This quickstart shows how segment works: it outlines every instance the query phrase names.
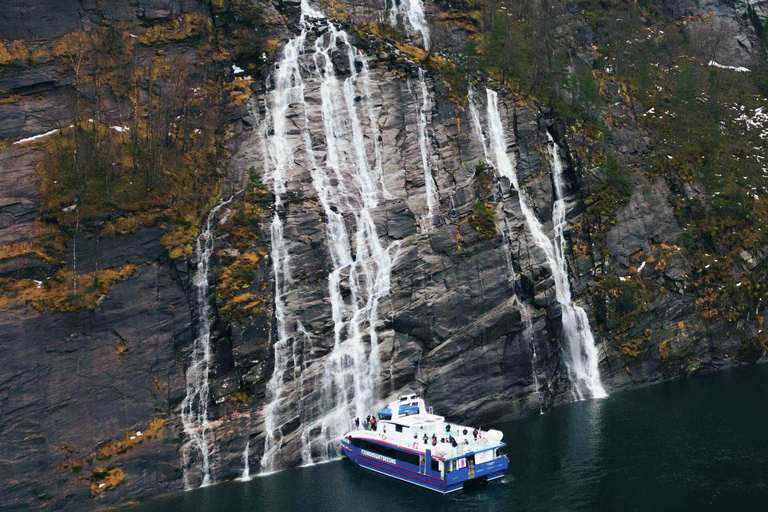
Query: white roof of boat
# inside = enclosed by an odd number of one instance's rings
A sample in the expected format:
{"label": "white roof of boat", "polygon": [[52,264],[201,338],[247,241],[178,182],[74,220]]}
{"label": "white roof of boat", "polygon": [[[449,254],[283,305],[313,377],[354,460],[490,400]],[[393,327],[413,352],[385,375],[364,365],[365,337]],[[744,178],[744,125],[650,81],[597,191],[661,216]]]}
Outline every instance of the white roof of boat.
{"label": "white roof of boat", "polygon": [[[436,423],[440,423],[444,422],[444,417],[432,414],[415,414],[417,415],[401,416],[390,421],[393,423],[409,427],[415,426],[428,425]],[[391,420],[382,420],[386,423]]]}

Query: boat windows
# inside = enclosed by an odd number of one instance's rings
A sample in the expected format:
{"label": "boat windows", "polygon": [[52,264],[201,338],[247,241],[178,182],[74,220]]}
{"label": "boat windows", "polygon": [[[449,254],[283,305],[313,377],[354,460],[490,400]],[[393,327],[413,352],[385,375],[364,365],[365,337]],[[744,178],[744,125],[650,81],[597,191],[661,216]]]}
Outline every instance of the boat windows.
{"label": "boat windows", "polygon": [[398,451],[394,449],[361,439],[353,439],[353,446],[393,459],[397,457]]}
{"label": "boat windows", "polygon": [[402,425],[398,425],[396,424],[395,426],[396,432],[402,433],[403,431],[403,427]]}
{"label": "boat windows", "polygon": [[431,470],[434,471],[439,472],[440,470],[440,461],[433,459],[431,461]]}
{"label": "boat windows", "polygon": [[405,462],[417,466],[420,464],[420,459],[419,455],[414,454],[407,452],[400,452],[400,450],[397,454],[397,461]]}
{"label": "boat windows", "polygon": [[[420,464],[420,456],[417,454],[401,451],[372,442],[361,439],[352,439],[351,443],[354,447],[381,455],[390,458],[417,466]],[[433,461],[434,464],[437,461]]]}

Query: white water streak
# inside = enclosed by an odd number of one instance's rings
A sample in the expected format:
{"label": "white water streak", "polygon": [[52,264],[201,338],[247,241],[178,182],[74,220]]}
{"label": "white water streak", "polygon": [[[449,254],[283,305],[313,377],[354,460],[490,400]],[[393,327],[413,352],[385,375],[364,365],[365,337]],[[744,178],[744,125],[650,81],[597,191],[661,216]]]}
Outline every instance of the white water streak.
{"label": "white water streak", "polygon": [[553,154],[553,176],[555,192],[555,203],[553,209],[554,242],[545,234],[541,223],[527,203],[526,195],[520,186],[517,178],[515,164],[506,151],[507,146],[498,108],[498,94],[487,88],[488,104],[487,108],[488,124],[491,142],[491,150],[495,158],[498,171],[509,179],[518,194],[519,203],[527,225],[535,242],[544,252],[555,282],[556,296],[562,310],[563,333],[566,339],[566,360],[575,398],[580,400],[588,397],[601,398],[607,395],[601,384],[598,368],[598,354],[585,310],[572,302],[570,285],[564,251],[565,243],[563,232],[565,221],[565,213],[562,178],[562,166],[555,146]]}
{"label": "white water streak", "polygon": [[249,452],[250,442],[248,441],[242,455],[243,461],[243,470],[240,479],[242,481],[250,481],[250,471],[249,456]]}
{"label": "white water streak", "polygon": [[418,109],[418,137],[424,175],[427,209],[427,218],[423,220],[422,230],[427,231],[434,227],[435,217],[439,204],[439,197],[436,183],[432,174],[430,162],[430,139],[428,131],[427,112],[431,112],[431,98],[426,84],[424,70],[419,67],[418,74],[418,84],[422,99]]}
{"label": "white water streak", "polygon": [[185,489],[190,489],[189,471],[192,453],[196,454],[202,474],[202,487],[212,483],[210,459],[213,443],[208,419],[209,381],[208,377],[211,355],[211,326],[212,320],[208,278],[214,245],[213,231],[216,226],[215,217],[219,210],[230,201],[224,201],[209,212],[203,229],[197,240],[195,253],[197,262],[197,266],[193,279],[193,283],[198,319],[197,334],[194,342],[189,366],[186,372],[186,395],[181,405],[181,418],[185,435],[187,439],[182,447],[182,464]]}
{"label": "white water streak", "polygon": [[480,141],[483,151],[485,161],[489,161],[490,157],[486,140],[483,130],[479,113],[475,104],[476,93],[474,88],[470,83],[468,90],[468,104],[470,119],[475,137]]}
{"label": "white water streak", "polygon": [[[365,415],[374,406],[376,381],[380,372],[377,332],[379,301],[389,295],[393,247],[385,248],[379,239],[372,214],[383,194],[376,169],[379,164],[374,151],[374,166],[369,165],[364,134],[365,130],[357,111],[358,85],[362,86],[362,111],[371,117],[372,105],[363,74],[368,74],[364,58],[349,42],[346,33],[329,24],[328,35],[316,40],[314,58],[316,80],[320,81],[321,115],[327,155],[324,166],[311,166],[314,187],[327,220],[326,234],[333,267],[328,280],[334,326],[334,346],[323,368],[324,414],[305,427],[309,429],[319,426],[321,430],[321,459],[338,455],[338,438],[351,426],[350,417]],[[343,80],[337,77],[331,56],[340,46],[345,47],[350,76]],[[345,301],[342,292],[342,282],[345,278],[349,288],[349,299]],[[358,63],[363,66],[361,74],[357,72]],[[377,138],[376,132],[371,128],[373,141]],[[367,335],[369,342],[368,350],[364,339]],[[311,154],[312,148],[307,145],[306,151]]]}
{"label": "white water streak", "polygon": [[[266,114],[261,130],[262,144],[275,196],[275,215],[273,219],[272,254],[276,282],[275,303],[278,336],[275,345],[275,369],[268,385],[268,405],[265,411],[266,439],[261,473],[277,470],[276,456],[284,438],[279,422],[281,407],[291,406],[283,395],[284,377],[291,361],[304,389],[302,368],[296,368],[300,361],[297,343],[306,343],[310,336],[296,319],[287,319],[284,298],[290,282],[288,271],[289,256],[278,210],[285,190],[285,180],[293,168],[294,150],[287,133],[289,107],[299,115],[303,152],[320,205],[325,213],[327,245],[333,268],[327,279],[334,327],[332,352],[322,364],[320,410],[299,408],[302,463],[312,465],[312,443],[318,442],[319,458],[327,460],[338,455],[338,438],[350,427],[350,417],[362,415],[373,407],[376,379],[380,371],[377,332],[379,301],[389,294],[393,251],[398,246],[382,247],[371,213],[387,195],[384,185],[379,130],[372,100],[369,71],[366,60],[348,41],[347,34],[329,23],[315,42],[311,59],[314,65],[307,80],[320,85],[320,112],[305,100],[305,83],[300,62],[312,26],[308,18],[322,18],[302,2],[302,33],[287,44],[278,67],[274,89],[266,101]],[[343,79],[336,76],[332,56],[345,48],[351,76]],[[324,137],[326,158],[320,166],[313,150],[319,126]],[[319,426],[319,439],[313,440],[309,434]],[[367,117],[368,127],[361,122]]]}
{"label": "white water streak", "polygon": [[274,371],[267,385],[267,405],[265,409],[265,439],[264,454],[261,460],[262,471],[269,472],[274,471],[275,458],[283,439],[283,433],[278,422],[285,373],[289,362],[288,351],[292,352],[291,339],[293,335],[286,320],[284,298],[290,286],[290,257],[286,244],[280,210],[282,206],[282,196],[286,191],[286,180],[289,172],[293,167],[293,149],[288,136],[288,110],[293,102],[304,103],[304,86],[299,58],[304,48],[307,35],[311,27],[309,18],[323,18],[322,14],[309,6],[307,0],[302,0],[301,33],[286,44],[277,67],[274,91],[265,101],[266,118],[261,126],[262,153],[266,158],[267,177],[271,184],[275,196],[273,217],[271,225],[271,255],[275,287],[274,294],[276,333],[274,348]]}
{"label": "white water streak", "polygon": [[422,39],[424,49],[430,49],[430,33],[424,10],[423,0],[391,0],[392,2],[389,13],[389,23],[394,26],[398,23],[398,18],[402,19],[403,22],[409,35],[420,35]]}

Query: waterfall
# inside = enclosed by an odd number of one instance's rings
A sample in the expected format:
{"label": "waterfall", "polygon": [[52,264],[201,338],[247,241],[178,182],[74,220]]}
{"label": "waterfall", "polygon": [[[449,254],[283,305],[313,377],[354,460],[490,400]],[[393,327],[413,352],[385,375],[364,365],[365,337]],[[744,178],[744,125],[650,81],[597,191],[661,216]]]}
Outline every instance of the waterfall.
{"label": "waterfall", "polygon": [[304,103],[304,86],[299,59],[304,47],[306,38],[311,26],[308,18],[321,18],[322,14],[311,8],[306,0],[301,1],[301,33],[287,43],[283,50],[274,81],[274,91],[265,101],[265,121],[259,129],[262,142],[262,153],[265,157],[268,179],[271,183],[274,195],[274,212],[270,228],[271,236],[271,257],[273,266],[276,337],[274,344],[274,371],[267,385],[265,416],[265,445],[261,465],[262,471],[273,472],[276,453],[282,442],[282,431],[278,421],[284,377],[289,361],[287,351],[292,351],[291,340],[292,335],[286,320],[284,298],[290,284],[290,258],[284,236],[284,229],[280,213],[282,205],[282,196],[286,191],[287,172],[293,167],[293,150],[288,138],[288,109],[292,102]]}
{"label": "waterfall", "polygon": [[197,240],[195,253],[197,266],[193,279],[194,294],[198,317],[197,333],[193,345],[190,363],[186,373],[186,395],[181,405],[181,418],[186,441],[182,446],[182,464],[185,489],[190,489],[189,473],[191,462],[191,457],[194,453],[199,461],[202,474],[202,487],[212,483],[210,458],[213,442],[208,419],[209,385],[208,375],[211,356],[211,335],[212,311],[209,293],[209,273],[214,244],[213,231],[217,224],[215,218],[219,210],[230,201],[224,201],[210,211],[207,216],[203,229]]}
{"label": "waterfall", "polygon": [[389,23],[394,26],[398,23],[398,17],[401,18],[409,35],[420,35],[422,39],[424,49],[428,50],[430,47],[430,38],[429,29],[425,14],[422,0],[391,0],[392,4],[389,11]]}
{"label": "waterfall", "polygon": [[508,178],[518,194],[519,203],[526,223],[536,244],[544,252],[555,282],[556,296],[562,310],[563,333],[566,339],[566,360],[575,398],[580,400],[587,397],[600,398],[607,396],[600,382],[597,351],[586,313],[582,308],[572,302],[565,251],[565,243],[563,233],[565,218],[562,177],[562,166],[556,145],[553,150],[553,174],[555,194],[553,217],[554,243],[545,233],[542,226],[532,209],[528,206],[525,193],[520,187],[516,173],[515,165],[508,154],[498,107],[498,93],[487,88],[488,105],[487,111],[491,150],[496,161],[496,166],[500,174]]}
{"label": "waterfall", "polygon": [[[332,264],[328,282],[334,328],[334,342],[332,350],[323,367],[322,382],[323,401],[325,409],[319,418],[313,418],[309,429],[320,427],[322,439],[320,448],[323,458],[339,455],[336,440],[351,426],[350,417],[369,415],[376,397],[375,382],[380,372],[377,331],[379,302],[389,294],[393,251],[397,246],[384,247],[379,238],[372,214],[384,192],[376,178],[377,171],[368,162],[363,126],[358,113],[357,98],[361,98],[362,110],[370,115],[372,111],[371,99],[362,76],[368,72],[364,57],[350,44],[346,33],[329,24],[327,33],[316,40],[313,58],[315,80],[319,81],[321,98],[320,115],[325,141],[326,157],[324,166],[311,165],[312,182],[327,220],[326,236]],[[342,80],[336,75],[332,55],[340,46],[345,47],[350,76]],[[349,299],[344,300],[341,283],[345,278],[349,288]],[[364,340],[367,335],[369,346],[367,351]],[[364,71],[358,73],[358,62]],[[362,89],[363,95],[358,94],[358,85]]]}
{"label": "waterfall", "polygon": [[[275,314],[277,327],[273,374],[267,387],[268,404],[265,409],[265,445],[261,465],[263,473],[277,470],[276,455],[283,441],[283,433],[279,424],[281,410],[299,403],[301,455],[304,464],[312,464],[312,443],[317,443],[319,458],[326,459],[339,455],[338,439],[350,426],[350,417],[369,415],[375,400],[375,382],[380,372],[376,327],[379,323],[379,302],[389,294],[392,254],[398,245],[382,246],[371,212],[388,196],[384,184],[379,127],[372,99],[368,64],[362,54],[349,43],[347,34],[325,20],[321,13],[310,8],[306,0],[302,4],[301,33],[286,45],[277,68],[273,89],[265,101],[265,117],[259,129],[267,171],[275,196],[275,212],[272,223],[272,254],[275,282]],[[305,407],[293,397],[283,395],[284,379],[291,362],[303,388],[303,369],[299,367],[298,338],[310,338],[297,318],[290,318],[285,306],[285,296],[290,286],[289,257],[280,211],[286,180],[294,167],[295,149],[301,149],[325,220],[326,244],[332,268],[328,275],[328,287],[333,325],[333,347],[326,360],[312,363],[320,366],[320,382],[314,391],[319,407]],[[349,77],[337,77],[333,59],[345,56],[349,67]],[[320,91],[320,103],[305,100],[305,80]],[[293,147],[288,136],[288,123],[301,130],[300,148]],[[307,50],[307,38],[315,25],[317,37],[312,48]],[[324,142],[324,159],[315,158],[314,146]]]}
{"label": "waterfall", "polygon": [[489,161],[490,159],[488,148],[482,126],[479,113],[475,104],[476,91],[471,83],[468,88],[468,105],[470,117],[470,120],[475,137],[480,141],[483,151],[485,161]]}
{"label": "waterfall", "polygon": [[241,476],[239,480],[246,481],[250,480],[249,450],[250,442],[248,441],[245,448],[243,452],[243,470]]}
{"label": "waterfall", "polygon": [[[427,218],[422,220],[422,231],[429,231],[434,225],[435,214],[439,204],[439,200],[437,186],[431,171],[429,150],[430,152],[430,142],[427,125],[427,112],[431,111],[431,98],[426,84],[424,70],[419,67],[418,74],[418,84],[422,99],[418,109],[418,125],[417,123],[419,144],[424,174],[427,208]],[[415,93],[413,97],[418,97]]]}

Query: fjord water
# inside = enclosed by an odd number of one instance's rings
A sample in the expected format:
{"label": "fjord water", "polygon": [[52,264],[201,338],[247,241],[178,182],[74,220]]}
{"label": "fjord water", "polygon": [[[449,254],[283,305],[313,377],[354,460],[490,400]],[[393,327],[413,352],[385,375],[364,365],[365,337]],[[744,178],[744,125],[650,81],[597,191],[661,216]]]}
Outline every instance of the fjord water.
{"label": "fjord water", "polygon": [[496,425],[503,432],[511,465],[506,477],[475,489],[443,496],[363,470],[344,460],[290,470],[245,482],[233,482],[195,490],[127,509],[136,512],[338,511],[343,512],[442,510],[459,511],[653,511],[764,510],[768,499],[768,366],[719,371],[708,375],[613,394],[607,399],[582,401],[559,406],[541,415]]}

